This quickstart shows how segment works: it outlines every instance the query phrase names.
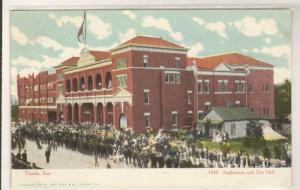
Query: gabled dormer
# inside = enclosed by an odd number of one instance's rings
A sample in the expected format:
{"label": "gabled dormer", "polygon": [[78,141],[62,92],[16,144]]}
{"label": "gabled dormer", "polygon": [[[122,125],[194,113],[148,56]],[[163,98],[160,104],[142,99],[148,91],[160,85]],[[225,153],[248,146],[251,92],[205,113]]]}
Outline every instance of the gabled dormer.
{"label": "gabled dormer", "polygon": [[96,60],[95,56],[93,56],[87,48],[83,48],[81,52],[80,53],[80,57],[77,64],[78,67],[85,66],[92,64],[94,64]]}
{"label": "gabled dormer", "polygon": [[223,62],[222,62],[214,68],[214,71],[226,71],[224,72],[229,71],[227,72],[232,71],[232,69],[224,60]]}

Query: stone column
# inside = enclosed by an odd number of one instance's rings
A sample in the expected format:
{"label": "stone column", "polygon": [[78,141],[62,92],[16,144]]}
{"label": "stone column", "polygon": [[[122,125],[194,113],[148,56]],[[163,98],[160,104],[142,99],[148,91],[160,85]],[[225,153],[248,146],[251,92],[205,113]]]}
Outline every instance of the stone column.
{"label": "stone column", "polygon": [[94,105],[93,103],[94,113],[94,123],[98,123],[99,122],[98,119],[97,115],[98,117],[97,110],[97,103]]}
{"label": "stone column", "polygon": [[71,122],[74,123],[75,119],[74,121],[75,111],[75,107],[72,103],[71,105],[71,109],[72,111],[71,115],[72,119],[71,117]]}
{"label": "stone column", "polygon": [[83,122],[82,121],[82,117],[81,119],[82,115],[81,117],[81,111],[82,107],[81,109],[82,105],[81,104],[77,105],[79,106],[78,113],[79,111],[79,123]]}

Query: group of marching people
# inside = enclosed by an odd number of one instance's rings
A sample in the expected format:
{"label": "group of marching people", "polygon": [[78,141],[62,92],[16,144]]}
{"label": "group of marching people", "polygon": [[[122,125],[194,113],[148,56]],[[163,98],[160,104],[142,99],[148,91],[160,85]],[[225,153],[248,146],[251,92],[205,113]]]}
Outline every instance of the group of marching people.
{"label": "group of marching people", "polygon": [[[221,152],[211,151],[204,147],[201,147],[184,137],[175,138],[169,133],[162,130],[156,134],[149,129],[145,134],[139,134],[130,129],[122,131],[106,126],[102,126],[97,124],[87,123],[78,125],[68,124],[40,123],[32,124],[27,123],[25,124],[16,124],[21,137],[17,138],[16,144],[22,144],[22,138],[27,138],[36,141],[38,147],[45,143],[48,144],[50,150],[54,150],[60,146],[74,150],[79,151],[84,154],[93,155],[95,159],[95,167],[98,167],[98,159],[111,159],[115,162],[121,162],[125,164],[140,168],[209,168],[238,167],[242,168],[253,167],[289,167],[290,163],[285,160],[272,160],[259,157],[251,157],[246,153],[229,154],[225,155]],[[107,168],[111,167],[108,163]]]}

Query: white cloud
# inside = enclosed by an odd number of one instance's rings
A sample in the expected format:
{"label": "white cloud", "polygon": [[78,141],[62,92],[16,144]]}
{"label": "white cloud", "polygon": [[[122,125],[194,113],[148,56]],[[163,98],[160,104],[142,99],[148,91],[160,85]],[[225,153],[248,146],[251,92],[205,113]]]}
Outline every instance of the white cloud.
{"label": "white cloud", "polygon": [[213,32],[217,32],[221,37],[226,38],[228,37],[226,33],[225,34],[225,29],[226,27],[224,23],[222,22],[210,22],[212,23],[207,23],[205,26],[205,28]]}
{"label": "white cloud", "polygon": [[17,95],[17,81],[16,83],[18,71],[16,67],[11,67],[11,95],[14,95],[12,96],[17,97],[18,93]]}
{"label": "white cloud", "polygon": [[189,48],[188,55],[188,56],[192,57],[190,56],[199,56],[198,54],[204,50],[204,46],[200,43],[196,43],[190,46],[186,46]]}
{"label": "white cloud", "polygon": [[179,32],[173,32],[169,34],[171,37],[177,41],[182,41],[183,37],[183,35]]}
{"label": "white cloud", "polygon": [[274,82],[275,84],[279,84],[283,83],[286,79],[290,80],[291,78],[291,70],[288,68],[279,68],[275,67],[274,70]]}
{"label": "white cloud", "polygon": [[75,17],[67,16],[63,16],[59,17],[51,13],[47,16],[51,19],[54,20],[59,27],[61,27],[65,24],[72,24],[79,28],[81,26],[83,19],[83,17],[81,16],[73,16]]}
{"label": "white cloud", "polygon": [[266,44],[270,44],[272,40],[270,40],[272,39],[268,37],[263,39]]}
{"label": "white cloud", "polygon": [[253,48],[252,51],[256,53],[260,53],[270,55],[274,57],[284,57],[288,59],[292,58],[291,57],[291,47],[288,45],[277,45],[279,46],[268,47],[264,46],[260,48]]}
{"label": "white cloud", "polygon": [[[105,22],[100,18],[96,16],[89,14],[86,16],[87,22],[87,29],[92,33],[96,35],[98,39],[103,39],[110,35],[112,32],[112,28],[110,23],[107,23]],[[78,28],[80,27],[83,21],[83,16],[72,16],[74,17],[68,16],[63,16],[59,17],[53,14],[48,14],[49,18],[55,21],[58,26],[61,27],[65,24],[72,24]]]}
{"label": "white cloud", "polygon": [[204,26],[205,29],[213,32],[217,32],[221,37],[227,39],[228,37],[225,31],[226,27],[226,26],[223,22],[217,21],[219,22],[207,22],[203,19],[199,17],[192,17],[193,21],[194,21],[201,26]]}
{"label": "white cloud", "polygon": [[19,43],[21,45],[26,45],[28,43],[28,39],[26,35],[22,32],[21,32],[19,28],[13,25],[10,29],[11,29],[11,33],[12,39]]}
{"label": "white cloud", "polygon": [[205,20],[199,17],[193,17],[192,19],[197,23],[200,25],[204,25],[205,24]]}
{"label": "white cloud", "polygon": [[18,58],[14,59],[12,59],[12,65],[14,66],[18,66],[19,68],[19,66],[31,68],[38,69],[40,69],[44,66],[41,63],[35,60],[29,59],[23,56],[19,56]]}
{"label": "white cloud", "polygon": [[242,51],[247,53],[250,52],[246,49],[242,49]]}
{"label": "white cloud", "polygon": [[30,42],[33,45],[38,44],[44,47],[45,48],[52,48],[52,49],[57,51],[58,50],[62,49],[62,45],[56,41],[45,36],[38,36],[38,37]]}
{"label": "white cloud", "polygon": [[110,35],[112,32],[112,28],[110,23],[106,23],[98,17],[93,15],[87,15],[88,26],[87,24],[87,26],[89,31],[97,36],[98,39],[103,39]]}
{"label": "white cloud", "polygon": [[270,35],[274,35],[278,32],[276,20],[272,19],[266,19],[256,20],[256,18],[252,17],[245,17],[241,20],[237,21],[234,22],[234,26],[243,34],[251,37],[258,36],[262,34]]}
{"label": "white cloud", "polygon": [[182,41],[183,39],[183,35],[179,32],[174,31],[168,20],[164,18],[155,18],[151,16],[145,16],[143,20],[142,26],[146,28],[155,28],[161,30],[167,31],[172,38],[178,41]]}
{"label": "white cloud", "polygon": [[129,28],[125,33],[119,32],[119,34],[120,42],[122,43],[136,36],[136,32],[134,28]]}
{"label": "white cloud", "polygon": [[128,10],[124,10],[123,12],[122,10],[122,14],[123,14],[129,17],[130,19],[135,20],[136,18],[136,14],[133,12]]}

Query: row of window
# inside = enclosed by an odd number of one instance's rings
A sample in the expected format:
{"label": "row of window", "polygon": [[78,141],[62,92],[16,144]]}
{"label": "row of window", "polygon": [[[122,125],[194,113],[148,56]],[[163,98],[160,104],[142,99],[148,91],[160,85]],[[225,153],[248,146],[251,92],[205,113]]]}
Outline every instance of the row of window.
{"label": "row of window", "polygon": [[[198,94],[204,94],[202,93],[209,94],[210,89],[209,88],[210,80],[204,80],[204,83],[203,80],[198,80],[198,86],[197,84],[198,90]],[[235,80],[234,87],[234,92],[239,93],[244,93],[245,91],[245,81],[243,80]],[[228,80],[218,80],[217,92],[228,92]],[[263,86],[263,92],[269,92],[269,85],[266,83],[264,83]],[[252,92],[252,85],[249,85],[249,91]]]}
{"label": "row of window", "polygon": [[35,98],[34,101],[35,104],[40,103],[48,103],[46,102],[50,103],[54,103],[55,102],[55,98],[53,97],[54,98],[48,97],[50,98],[41,98],[39,99]]}
{"label": "row of window", "polygon": [[[172,111],[171,114],[171,118],[172,126],[175,127],[177,126],[177,121],[178,117],[177,115],[177,111]],[[151,126],[150,123],[150,115],[152,115],[148,112],[144,113],[144,125],[145,127],[149,127]]]}
{"label": "row of window", "polygon": [[[26,91],[28,92],[32,91],[32,90],[36,92],[37,91],[42,90],[40,91],[45,90],[46,90],[46,85],[44,84],[40,85],[34,85],[33,87],[29,86],[25,86]],[[50,82],[47,84],[47,88],[49,89],[53,89],[54,87],[54,82]]]}
{"label": "row of window", "polygon": [[[95,84],[96,89],[102,89],[102,78],[100,74],[96,74],[96,78],[95,82],[93,78],[90,74],[87,79],[87,83],[85,80],[85,77],[80,77],[79,84],[79,89],[82,91],[89,90],[93,90]],[[72,91],[77,92],[78,90],[78,79],[76,78],[72,78],[74,79],[67,79],[66,82],[66,90],[67,92],[71,92],[71,88],[72,86]],[[111,73],[107,72],[105,76],[105,88],[110,89],[112,88],[112,78]],[[71,82],[72,80],[72,84]]]}
{"label": "row of window", "polygon": [[265,107],[261,108],[259,108],[259,112],[261,116],[270,116],[269,113],[270,113],[270,109]]}
{"label": "row of window", "polygon": [[[120,57],[122,58],[118,58],[116,61],[116,68],[118,69],[122,69],[127,68],[127,57]],[[149,62],[148,55],[143,55],[143,67],[149,67]],[[175,57],[175,66],[176,68],[180,68],[181,66],[181,61],[180,57]]]}
{"label": "row of window", "polygon": [[165,83],[168,84],[173,84],[171,83],[175,84],[173,83],[179,84],[180,82],[180,73],[178,72],[165,72]]}

